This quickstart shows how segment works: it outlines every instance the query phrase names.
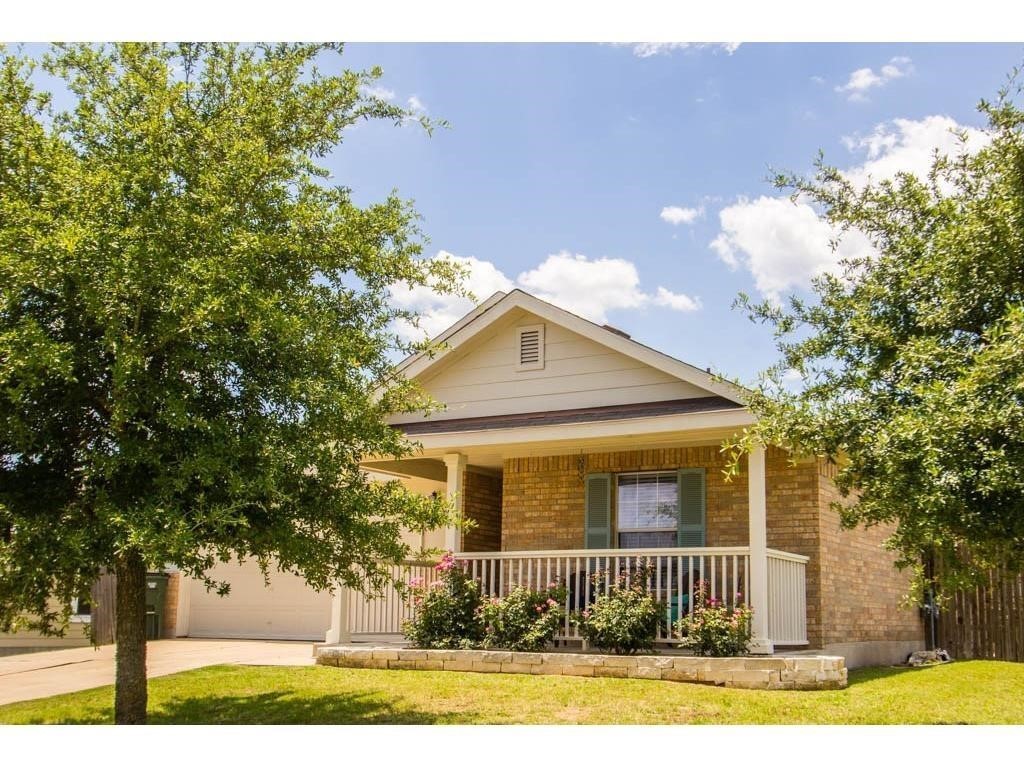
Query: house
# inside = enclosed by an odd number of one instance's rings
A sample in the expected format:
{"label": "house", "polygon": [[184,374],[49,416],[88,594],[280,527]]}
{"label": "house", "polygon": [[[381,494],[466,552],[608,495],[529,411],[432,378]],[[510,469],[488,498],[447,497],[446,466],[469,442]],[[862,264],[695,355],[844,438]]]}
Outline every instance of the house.
{"label": "house", "polygon": [[[590,601],[595,571],[628,572],[642,555],[654,565],[650,586],[674,617],[687,610],[695,581],[704,581],[725,601],[741,592],[754,609],[754,650],[817,649],[847,657],[847,666],[903,661],[909,651],[923,647],[925,626],[917,610],[900,607],[909,579],[894,568],[894,556],[883,548],[885,528],[842,530],[830,503],[838,498],[834,466],[817,458],[794,458],[773,447],[756,449],[743,459],[740,476],[726,481],[721,441],[754,422],[741,391],[692,366],[639,343],[619,330],[590,322],[520,290],[495,294],[436,339],[444,344],[441,354],[413,356],[400,368],[447,408],[428,416],[396,415],[391,422],[423,447],[415,457],[399,461],[367,456],[363,466],[382,477],[396,478],[423,493],[446,493],[471,527],[433,532],[423,544],[450,549],[489,594],[502,594],[512,583],[545,584],[555,580],[568,584],[570,610]],[[213,577],[232,581],[232,595],[222,600],[195,583],[179,589],[177,629],[179,635],[351,640],[397,634],[408,607],[396,593],[370,601],[341,589],[335,598],[313,592],[298,578],[278,575],[267,590],[257,569],[225,565]],[[429,567],[410,566],[412,575],[431,576]],[[572,640],[574,630],[567,622],[563,639]]]}

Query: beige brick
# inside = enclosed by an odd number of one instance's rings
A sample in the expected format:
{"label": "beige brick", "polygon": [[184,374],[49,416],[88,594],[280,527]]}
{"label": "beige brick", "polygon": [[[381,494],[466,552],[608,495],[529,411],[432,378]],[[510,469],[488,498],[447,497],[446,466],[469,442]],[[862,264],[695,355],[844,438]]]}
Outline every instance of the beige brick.
{"label": "beige brick", "polygon": [[594,669],[594,677],[625,678],[628,676],[628,669],[623,667],[596,666]]}
{"label": "beige brick", "polygon": [[444,667],[444,661],[440,659],[428,659],[413,662],[415,666],[413,667],[418,670],[429,671],[441,671]]}
{"label": "beige brick", "polygon": [[372,659],[399,660],[399,654],[398,650],[372,650]]}
{"label": "beige brick", "polygon": [[502,673],[527,674],[531,674],[536,665],[523,663],[506,662],[500,664],[500,669]]}
{"label": "beige brick", "polygon": [[446,660],[442,662],[444,670],[448,671],[469,672],[474,671],[474,662],[466,660]]}
{"label": "beige brick", "polygon": [[496,662],[474,661],[472,664],[473,671],[478,672],[501,672],[501,662]]}

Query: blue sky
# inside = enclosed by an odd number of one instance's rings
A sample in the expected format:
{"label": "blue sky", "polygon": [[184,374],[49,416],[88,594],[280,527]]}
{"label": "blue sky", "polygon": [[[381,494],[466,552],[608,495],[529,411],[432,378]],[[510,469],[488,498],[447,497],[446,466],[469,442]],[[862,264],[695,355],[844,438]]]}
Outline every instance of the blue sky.
{"label": "blue sky", "polygon": [[[639,340],[689,362],[749,381],[775,358],[770,335],[730,306],[740,290],[759,298],[803,290],[810,275],[835,263],[827,244],[830,232],[810,209],[791,205],[765,181],[769,168],[808,171],[818,149],[856,180],[884,177],[899,169],[924,170],[931,146],[953,147],[949,127],[982,127],[975,106],[981,97],[993,97],[1013,66],[1024,61],[1024,46],[912,44],[755,44],[658,49],[589,44],[358,44],[347,45],[342,62],[348,68],[383,66],[382,94],[452,124],[429,137],[416,126],[359,125],[329,160],[336,182],[350,186],[361,204],[379,199],[393,189],[416,202],[431,255],[442,251],[471,261],[471,286],[483,299],[493,288],[518,285],[599,321],[610,322]],[[435,299],[421,291],[396,298],[428,314],[428,327],[439,328],[466,309],[465,304]],[[850,237],[843,250],[852,254],[869,245]],[[972,147],[985,142],[981,132],[971,134]]]}

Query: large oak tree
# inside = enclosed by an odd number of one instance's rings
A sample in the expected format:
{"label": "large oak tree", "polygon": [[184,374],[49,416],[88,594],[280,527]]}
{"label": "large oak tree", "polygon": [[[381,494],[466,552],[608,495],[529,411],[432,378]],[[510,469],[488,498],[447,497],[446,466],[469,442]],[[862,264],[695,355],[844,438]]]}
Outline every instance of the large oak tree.
{"label": "large oak tree", "polygon": [[227,588],[203,576],[215,562],[236,555],[300,574],[313,586],[380,584],[386,575],[377,565],[406,557],[400,530],[441,525],[448,515],[444,503],[407,493],[397,484],[370,484],[357,465],[363,455],[404,456],[412,446],[383,422],[386,414],[423,408],[421,394],[394,374],[394,352],[403,346],[391,329],[404,315],[389,304],[388,286],[397,282],[457,291],[458,275],[447,263],[420,258],[422,242],[411,206],[396,196],[360,207],[346,188],[331,183],[323,162],[351,125],[368,119],[407,124],[417,116],[371,95],[379,71],[345,71],[338,46],[290,45],[121,44],[56,46],[37,62],[15,51],[0,51],[0,631],[27,625],[60,632],[70,605],[107,566],[117,574],[116,722],[146,721],[144,609],[146,570],[170,562],[216,589]]}
{"label": "large oak tree", "polygon": [[[989,143],[978,151],[966,152],[966,135],[960,151],[936,156],[927,179],[901,172],[893,179],[857,186],[839,170],[820,161],[811,178],[785,174],[775,179],[778,186],[815,205],[838,231],[862,231],[875,247],[872,255],[842,262],[837,272],[815,279],[811,298],[792,297],[786,304],[741,302],[755,319],[773,327],[781,356],[752,394],[751,406],[761,422],[733,445],[733,471],[744,448],[754,441],[783,445],[798,453],[829,457],[838,463],[843,519],[848,526],[882,524],[894,526],[889,544],[917,575],[918,587],[935,586],[922,564],[939,562],[938,580],[946,591],[979,578],[987,567],[1024,565],[1024,114],[1015,102],[1021,93],[1013,80],[995,103],[981,102]],[[787,371],[799,372],[803,384],[792,391],[784,380]]]}

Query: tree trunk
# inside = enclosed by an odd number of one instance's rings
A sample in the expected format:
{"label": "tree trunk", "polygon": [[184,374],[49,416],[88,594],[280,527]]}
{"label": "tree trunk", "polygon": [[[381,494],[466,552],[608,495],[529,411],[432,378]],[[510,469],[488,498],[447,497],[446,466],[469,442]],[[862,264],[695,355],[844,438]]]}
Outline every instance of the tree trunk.
{"label": "tree trunk", "polygon": [[130,552],[118,558],[115,564],[116,583],[116,636],[115,724],[145,724],[147,715],[146,638],[145,615],[146,583],[146,568],[142,557],[136,552]]}

